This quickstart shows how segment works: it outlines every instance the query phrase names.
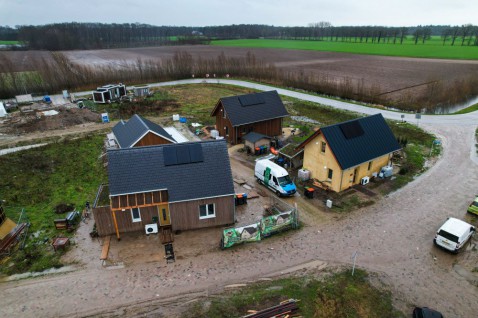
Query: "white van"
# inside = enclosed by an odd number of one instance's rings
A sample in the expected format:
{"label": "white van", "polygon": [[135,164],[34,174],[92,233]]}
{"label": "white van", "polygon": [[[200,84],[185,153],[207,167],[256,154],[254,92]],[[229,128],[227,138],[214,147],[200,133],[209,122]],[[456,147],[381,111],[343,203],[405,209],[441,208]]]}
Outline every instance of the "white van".
{"label": "white van", "polygon": [[474,233],[476,231],[475,227],[461,220],[454,218],[450,217],[438,230],[436,236],[435,234],[434,243],[437,245],[455,253],[458,253],[459,251],[471,237]]}
{"label": "white van", "polygon": [[267,159],[266,159],[256,161],[255,170],[255,176],[259,182],[267,186],[279,196],[290,196],[296,194],[296,187],[290,178],[287,171],[282,167]]}

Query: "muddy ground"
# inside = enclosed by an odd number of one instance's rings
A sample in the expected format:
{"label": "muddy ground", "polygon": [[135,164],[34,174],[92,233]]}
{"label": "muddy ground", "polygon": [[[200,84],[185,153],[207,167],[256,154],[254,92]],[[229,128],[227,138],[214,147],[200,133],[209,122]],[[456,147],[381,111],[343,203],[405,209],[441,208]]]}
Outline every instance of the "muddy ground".
{"label": "muddy ground", "polygon": [[[74,272],[45,277],[1,283],[2,296],[0,304],[5,315],[29,317],[75,316],[114,317],[120,316],[173,317],[192,300],[222,291],[225,285],[257,280],[262,277],[276,276],[294,270],[301,272],[310,270],[317,275],[316,268],[350,266],[352,253],[358,252],[357,265],[373,272],[392,289],[396,306],[405,313],[409,313],[414,305],[435,307],[447,317],[474,317],[478,308],[478,278],[473,269],[478,266],[475,238],[465,251],[457,256],[433,247],[432,239],[436,230],[449,215],[477,224],[476,218],[466,214],[466,208],[478,185],[477,166],[469,159],[474,127],[443,126],[425,127],[440,136],[444,147],[443,156],[432,168],[406,187],[381,199],[375,205],[346,214],[337,214],[326,211],[320,202],[305,200],[301,195],[285,200],[290,203],[297,202],[304,227],[300,230],[290,232],[263,241],[221,251],[218,246],[221,228],[183,232],[175,237],[176,262],[167,264],[163,258],[164,252],[156,236],[147,237],[141,233],[125,236],[118,242],[113,239],[108,263],[99,261],[102,245],[102,239],[91,239],[88,234],[94,223],[90,220],[81,224],[73,245],[63,260],[73,262]],[[262,187],[255,183],[250,163],[245,162],[232,151],[231,161],[234,177],[243,179],[252,187]],[[256,216],[267,202],[268,189],[264,191],[264,197],[252,200],[238,212],[241,223]]]}
{"label": "muddy ground", "polygon": [[[227,57],[245,57],[247,52],[253,53],[257,59],[270,62],[282,69],[290,71],[298,71],[325,76],[332,80],[341,81],[345,78],[349,78],[355,88],[362,84],[368,87],[378,88],[379,92],[392,100],[402,100],[404,96],[422,94],[426,84],[434,81],[464,79],[478,72],[478,61],[390,57],[329,52],[276,49],[243,48],[197,45],[198,46],[178,46],[114,49],[108,50],[88,50],[68,51],[62,52],[76,63],[89,66],[110,66],[121,68],[128,64],[135,63],[139,59],[144,60],[157,59],[166,60],[171,58],[175,52],[186,51],[194,57],[215,58],[223,51]],[[0,52],[15,60],[14,67],[19,70],[29,70],[33,68],[32,61],[38,57],[49,59],[48,52],[25,51]]]}

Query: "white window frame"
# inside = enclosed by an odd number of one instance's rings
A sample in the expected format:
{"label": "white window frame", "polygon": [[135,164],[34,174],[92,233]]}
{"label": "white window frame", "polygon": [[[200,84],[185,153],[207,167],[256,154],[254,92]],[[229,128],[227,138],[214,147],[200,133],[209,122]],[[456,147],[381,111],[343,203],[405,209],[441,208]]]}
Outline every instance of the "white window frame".
{"label": "white window frame", "polygon": [[[130,210],[133,224],[134,223],[140,222],[142,221],[141,217],[141,213],[140,208],[131,208]],[[134,218],[133,209],[137,209],[138,210],[139,218]]]}
{"label": "white window frame", "polygon": [[[199,219],[203,219],[214,218],[216,217],[215,212],[215,205],[214,203],[211,203],[207,204],[203,204],[199,205]],[[206,207],[206,216],[201,216],[201,207],[204,206]],[[209,214],[209,206],[212,206],[213,213],[211,214]]]}

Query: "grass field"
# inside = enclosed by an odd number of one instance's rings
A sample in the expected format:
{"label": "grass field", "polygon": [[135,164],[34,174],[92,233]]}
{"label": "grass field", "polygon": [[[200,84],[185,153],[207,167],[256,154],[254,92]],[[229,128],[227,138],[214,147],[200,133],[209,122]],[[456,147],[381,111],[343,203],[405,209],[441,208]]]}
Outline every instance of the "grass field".
{"label": "grass field", "polygon": [[21,43],[18,41],[12,41],[0,40],[0,45],[16,45]]}
{"label": "grass field", "polygon": [[91,202],[94,198],[99,184],[107,181],[106,172],[98,158],[101,152],[104,134],[79,139],[56,142],[45,146],[7,155],[0,156],[0,166],[9,168],[4,171],[0,180],[0,198],[6,201],[5,208],[6,215],[16,222],[23,207],[31,223],[30,234],[25,249],[16,253],[10,258],[4,258],[0,267],[0,272],[7,274],[21,273],[27,271],[42,271],[49,268],[62,266],[59,260],[61,253],[53,253],[50,243],[51,238],[59,234],[71,236],[73,234],[55,230],[53,223],[54,219],[65,217],[65,215],[55,214],[54,209],[60,203],[72,204],[81,211],[87,200]]}
{"label": "grass field", "polygon": [[478,59],[478,46],[461,46],[458,40],[453,47],[448,44],[444,46],[439,37],[435,37],[422,44],[420,43],[416,45],[409,39],[402,44],[381,44],[364,43],[325,41],[291,40],[259,39],[229,40],[220,40],[211,42],[212,45],[258,48],[270,48],[300,50],[311,50],[350,53],[374,55],[428,58],[455,59],[465,59],[474,60]]}
{"label": "grass field", "polygon": [[352,277],[350,269],[330,276],[324,280],[319,280],[315,277],[301,277],[285,278],[269,282],[253,284],[239,291],[233,292],[206,300],[207,304],[203,301],[192,306],[184,317],[206,317],[210,318],[239,317],[246,315],[248,310],[262,310],[278,304],[282,301],[293,298],[300,300],[298,304],[301,317],[331,318],[348,317],[364,318],[385,317],[404,317],[401,313],[393,308],[390,291],[378,290],[369,283],[367,273],[357,269]]}

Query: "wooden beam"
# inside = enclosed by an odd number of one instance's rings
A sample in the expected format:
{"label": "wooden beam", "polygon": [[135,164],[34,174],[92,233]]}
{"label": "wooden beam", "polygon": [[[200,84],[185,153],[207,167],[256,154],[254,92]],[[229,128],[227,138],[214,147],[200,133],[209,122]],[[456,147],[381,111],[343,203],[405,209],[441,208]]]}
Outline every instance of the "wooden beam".
{"label": "wooden beam", "polygon": [[120,236],[118,226],[116,217],[115,210],[112,210],[113,219],[115,227],[117,238],[119,240],[120,240]]}
{"label": "wooden beam", "polygon": [[103,244],[102,251],[100,258],[100,260],[106,260],[108,255],[109,249],[110,244],[111,236],[107,236],[104,240]]}
{"label": "wooden beam", "polygon": [[131,206],[116,208],[111,208],[112,211],[117,211],[128,210],[134,208],[139,208],[146,207],[157,206],[166,205],[170,203],[168,202],[159,202],[161,203],[156,203],[146,204]]}

